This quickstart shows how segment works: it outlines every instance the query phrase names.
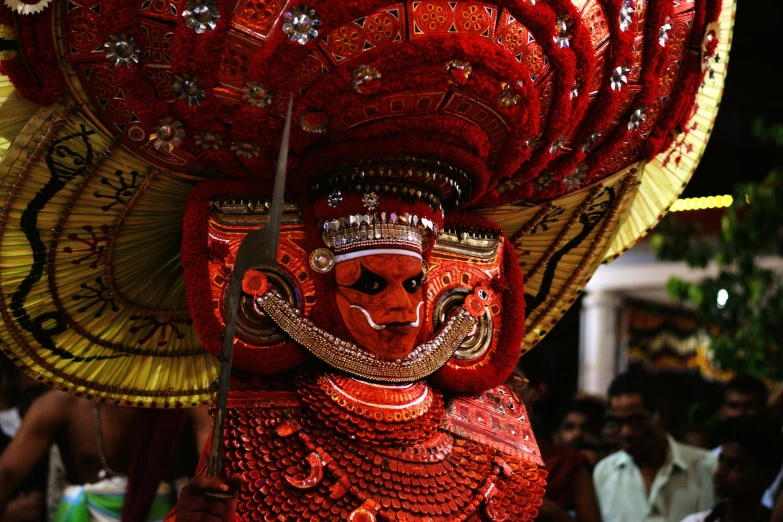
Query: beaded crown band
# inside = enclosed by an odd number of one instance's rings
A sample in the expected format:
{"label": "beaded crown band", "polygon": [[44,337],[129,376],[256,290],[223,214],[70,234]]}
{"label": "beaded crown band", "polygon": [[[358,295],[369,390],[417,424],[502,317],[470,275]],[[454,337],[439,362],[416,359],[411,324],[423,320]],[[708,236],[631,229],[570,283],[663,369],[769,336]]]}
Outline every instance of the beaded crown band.
{"label": "beaded crown band", "polygon": [[322,236],[324,243],[338,255],[364,250],[372,250],[386,248],[400,248],[415,252],[420,255],[427,248],[430,235],[437,238],[438,226],[432,220],[408,214],[400,214],[383,212],[378,214],[364,215],[351,215],[346,218],[324,221]]}

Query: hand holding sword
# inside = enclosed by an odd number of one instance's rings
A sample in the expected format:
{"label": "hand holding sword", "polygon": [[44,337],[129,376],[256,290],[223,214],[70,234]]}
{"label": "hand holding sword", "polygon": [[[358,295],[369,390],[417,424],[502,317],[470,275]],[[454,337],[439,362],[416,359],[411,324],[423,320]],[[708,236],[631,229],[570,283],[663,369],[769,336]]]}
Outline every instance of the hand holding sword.
{"label": "hand holding sword", "polygon": [[280,233],[292,113],[293,97],[290,98],[289,105],[279,155],[272,200],[269,210],[267,224],[263,227],[249,232],[240,244],[226,294],[226,327],[224,332],[216,407],[206,477],[196,477],[184,489],[177,507],[178,519],[181,513],[184,518],[212,518],[224,520],[231,510],[223,500],[234,498],[240,485],[238,477],[223,478],[224,431],[236,325],[243,278],[249,269],[261,266],[275,267]]}

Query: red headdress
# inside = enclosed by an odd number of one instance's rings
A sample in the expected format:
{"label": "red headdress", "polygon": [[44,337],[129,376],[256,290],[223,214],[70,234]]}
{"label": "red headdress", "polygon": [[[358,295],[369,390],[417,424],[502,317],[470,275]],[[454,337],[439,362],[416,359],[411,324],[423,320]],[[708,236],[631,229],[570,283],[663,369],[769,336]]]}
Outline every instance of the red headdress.
{"label": "red headdress", "polygon": [[[3,349],[40,379],[69,392],[141,405],[166,406],[207,402],[214,376],[222,329],[222,297],[238,243],[249,228],[263,223],[287,101],[294,98],[288,196],[277,270],[266,277],[309,322],[341,338],[350,340],[328,298],[334,290],[329,261],[379,248],[421,255],[429,265],[424,342],[438,331],[477,284],[491,285],[496,300],[457,353],[432,377],[442,389],[483,391],[503,381],[519,354],[540,340],[575,299],[598,264],[619,255],[652,227],[682,191],[703,150],[721,93],[734,4],[717,0],[650,2],[643,0],[516,0],[507,2],[320,0],[303,4],[278,0],[70,0],[37,3],[34,16],[0,6],[0,78],[3,208],[0,223],[0,305]],[[244,300],[235,364],[257,372],[280,372],[304,362],[308,353],[285,337],[251,299]]]}

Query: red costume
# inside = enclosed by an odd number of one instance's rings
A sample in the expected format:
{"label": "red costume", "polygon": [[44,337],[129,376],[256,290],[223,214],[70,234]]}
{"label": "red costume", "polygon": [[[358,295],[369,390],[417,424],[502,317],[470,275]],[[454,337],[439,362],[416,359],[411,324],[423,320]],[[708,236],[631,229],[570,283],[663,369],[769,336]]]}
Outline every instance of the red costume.
{"label": "red costume", "polygon": [[3,204],[0,219],[0,346],[27,372],[61,390],[101,401],[161,409],[211,403],[226,320],[226,292],[242,239],[269,219],[271,187],[288,100],[293,102],[287,193],[275,266],[254,266],[243,277],[225,431],[225,472],[241,477],[241,487],[229,513],[243,520],[533,520],[541,501],[547,476],[523,406],[504,385],[520,355],[537,343],[567,310],[601,262],[613,260],[649,231],[678,197],[702,154],[720,97],[734,7],[726,0],[514,0],[509,2],[314,0],[306,5],[284,0],[8,0],[0,10],[0,131],[0,145]]}

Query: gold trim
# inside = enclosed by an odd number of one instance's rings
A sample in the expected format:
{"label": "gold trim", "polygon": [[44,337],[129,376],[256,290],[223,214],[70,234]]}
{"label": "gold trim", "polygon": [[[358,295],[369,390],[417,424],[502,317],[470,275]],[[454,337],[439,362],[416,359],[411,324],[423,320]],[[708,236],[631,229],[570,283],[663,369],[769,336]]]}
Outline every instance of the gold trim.
{"label": "gold trim", "polygon": [[271,319],[297,343],[305,347],[321,360],[337,369],[362,378],[385,382],[409,382],[421,379],[433,373],[446,364],[473,328],[476,322],[466,310],[460,309],[444,326],[432,340],[415,348],[406,358],[395,361],[381,358],[372,353],[328,333],[305,318],[276,292],[267,292],[257,301]]}

